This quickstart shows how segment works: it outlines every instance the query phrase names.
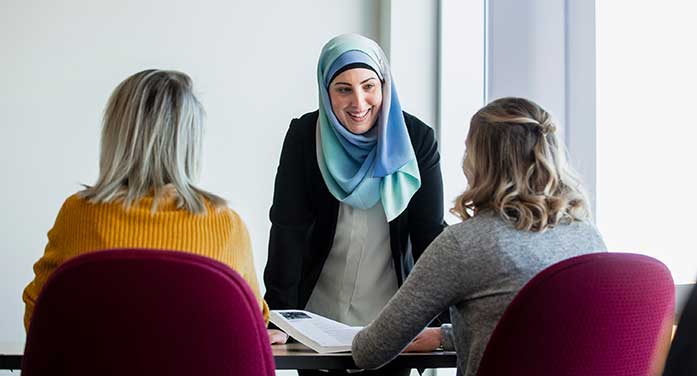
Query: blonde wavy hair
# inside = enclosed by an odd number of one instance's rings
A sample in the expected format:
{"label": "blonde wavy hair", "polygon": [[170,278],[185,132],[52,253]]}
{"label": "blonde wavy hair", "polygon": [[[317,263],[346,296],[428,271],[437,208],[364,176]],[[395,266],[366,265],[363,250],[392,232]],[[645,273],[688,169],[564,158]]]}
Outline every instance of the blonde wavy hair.
{"label": "blonde wavy hair", "polygon": [[516,229],[537,232],[542,232],[562,222],[588,219],[590,214],[587,196],[576,173],[567,163],[566,152],[556,135],[556,127],[549,113],[533,102],[526,99],[509,97],[495,100],[478,111],[472,118],[466,142],[466,152],[463,162],[463,170],[468,182],[468,187],[455,201],[455,206],[449,211],[465,221],[481,210],[492,209],[506,221],[514,225]]}
{"label": "blonde wavy hair", "polygon": [[97,182],[80,192],[80,196],[93,203],[123,202],[126,208],[150,193],[154,195],[152,211],[156,211],[159,199],[175,194],[177,206],[196,214],[206,213],[206,199],[217,209],[226,206],[225,200],[196,186],[199,175],[204,113],[202,106],[192,92],[192,82],[189,76],[181,72],[160,70],[145,70],[129,77],[116,87],[109,100],[104,115],[101,139],[100,170]]}

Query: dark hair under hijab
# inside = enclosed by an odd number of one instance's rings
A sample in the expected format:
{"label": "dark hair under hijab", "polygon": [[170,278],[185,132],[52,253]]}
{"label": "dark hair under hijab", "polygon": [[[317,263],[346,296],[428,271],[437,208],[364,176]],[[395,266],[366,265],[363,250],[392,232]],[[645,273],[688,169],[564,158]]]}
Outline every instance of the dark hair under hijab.
{"label": "dark hair under hijab", "polygon": [[359,68],[363,68],[368,69],[374,72],[379,77],[381,76],[376,72],[374,68],[367,64],[361,62],[357,62],[355,63],[347,64],[336,71],[328,82],[331,83],[337,76],[346,71],[352,69]]}

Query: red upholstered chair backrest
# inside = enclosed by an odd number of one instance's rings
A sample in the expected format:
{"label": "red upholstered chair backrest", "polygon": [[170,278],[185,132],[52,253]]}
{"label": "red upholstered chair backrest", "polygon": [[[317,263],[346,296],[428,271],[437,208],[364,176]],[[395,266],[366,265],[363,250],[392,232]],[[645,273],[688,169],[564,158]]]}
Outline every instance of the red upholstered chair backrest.
{"label": "red upholstered chair backrest", "polygon": [[524,286],[507,308],[492,334],[479,367],[478,375],[554,375],[558,376],[579,375],[648,375],[654,366],[663,362],[655,357],[669,341],[674,312],[674,284],[669,270],[659,261],[647,256],[623,253],[595,253],[576,257],[557,263],[540,272]]}
{"label": "red upholstered chair backrest", "polygon": [[274,363],[260,307],[246,282],[232,269],[212,259],[183,252],[133,249],[122,249],[93,252],[73,258],[58,268],[45,285],[38,299],[28,333],[21,373],[26,376],[43,375],[274,375]]}

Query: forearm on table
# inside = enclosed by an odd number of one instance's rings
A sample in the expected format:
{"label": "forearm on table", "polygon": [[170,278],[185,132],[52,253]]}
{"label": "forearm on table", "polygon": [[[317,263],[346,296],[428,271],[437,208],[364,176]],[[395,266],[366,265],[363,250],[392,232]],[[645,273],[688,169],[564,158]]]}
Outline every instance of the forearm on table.
{"label": "forearm on table", "polygon": [[381,366],[394,358],[413,340],[434,317],[447,308],[453,298],[452,286],[439,275],[439,270],[443,267],[437,254],[427,251],[424,255],[424,261],[417,265],[407,279],[404,284],[383,310],[377,319],[355,337],[352,348],[354,360],[359,367],[370,369]]}

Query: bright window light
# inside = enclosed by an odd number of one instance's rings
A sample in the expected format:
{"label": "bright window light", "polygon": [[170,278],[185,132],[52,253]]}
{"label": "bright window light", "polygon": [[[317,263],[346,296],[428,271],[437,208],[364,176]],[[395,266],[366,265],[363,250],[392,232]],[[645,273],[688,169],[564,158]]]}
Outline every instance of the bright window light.
{"label": "bright window light", "polygon": [[693,283],[697,274],[697,155],[697,140],[694,136],[697,125],[697,55],[694,47],[697,36],[697,23],[693,17],[697,12],[697,1],[667,0],[660,3],[650,2],[596,1],[597,44],[597,223],[610,250],[643,253],[663,261],[671,270],[676,283]]}

